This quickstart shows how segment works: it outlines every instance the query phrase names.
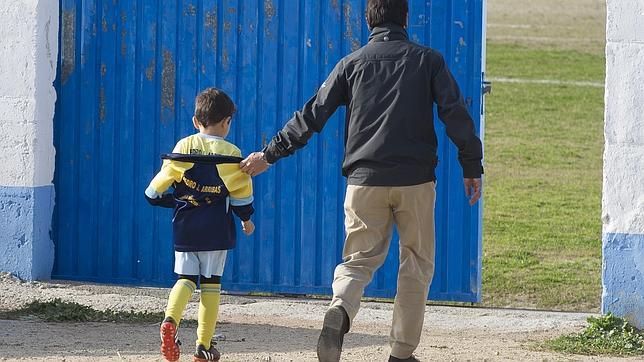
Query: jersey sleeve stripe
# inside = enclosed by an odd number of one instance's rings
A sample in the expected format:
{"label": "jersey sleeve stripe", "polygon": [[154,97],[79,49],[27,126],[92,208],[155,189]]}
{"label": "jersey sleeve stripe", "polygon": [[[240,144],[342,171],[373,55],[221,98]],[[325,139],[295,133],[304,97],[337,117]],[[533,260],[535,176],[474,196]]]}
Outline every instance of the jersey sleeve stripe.
{"label": "jersey sleeve stripe", "polygon": [[244,198],[238,198],[230,197],[230,204],[233,206],[243,206],[251,204],[254,200],[254,198],[251,194],[251,196]]}

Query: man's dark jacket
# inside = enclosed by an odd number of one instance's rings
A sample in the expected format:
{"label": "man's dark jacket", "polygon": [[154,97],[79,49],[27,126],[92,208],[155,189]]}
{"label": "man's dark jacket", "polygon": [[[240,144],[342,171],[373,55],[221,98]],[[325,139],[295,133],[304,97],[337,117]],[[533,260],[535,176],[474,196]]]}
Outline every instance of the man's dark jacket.
{"label": "man's dark jacket", "polygon": [[434,50],[411,42],[404,28],[395,24],[389,23],[373,29],[368,44],[342,59],[335,67],[328,78],[321,86],[316,95],[309,100],[301,111],[295,112],[294,116],[264,149],[266,160],[271,163],[291,154],[305,145],[314,132],[320,132],[330,116],[343,104],[347,107],[345,126],[345,152],[342,166],[343,174],[351,185],[389,186],[402,186],[413,185],[435,180],[437,141],[433,119],[433,103],[437,104],[439,117],[445,124],[448,137],[455,143],[459,150],[459,158],[465,178],[479,178],[482,172],[482,147],[457,85],[441,54]]}

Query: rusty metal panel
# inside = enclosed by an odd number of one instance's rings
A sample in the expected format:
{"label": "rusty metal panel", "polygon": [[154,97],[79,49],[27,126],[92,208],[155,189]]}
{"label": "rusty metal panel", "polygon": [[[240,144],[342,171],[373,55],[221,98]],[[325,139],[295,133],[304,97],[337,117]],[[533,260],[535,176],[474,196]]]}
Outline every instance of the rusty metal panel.
{"label": "rusty metal panel", "polygon": [[[227,91],[239,106],[229,139],[247,153],[259,149],[315,91],[340,58],[357,49],[367,41],[368,30],[364,22],[365,0],[195,0],[155,1],[61,0],[61,22],[55,123],[56,165],[56,206],[53,235],[56,245],[55,278],[131,284],[168,286],[174,282],[170,211],[149,207],[142,193],[160,164],[159,154],[171,150],[177,140],[193,132],[191,122],[194,96],[202,89],[213,85]],[[340,176],[344,131],[344,109],[334,115],[321,134],[314,136],[308,146],[292,157],[283,160],[255,180],[256,232],[252,237],[241,236],[236,249],[230,253],[224,277],[224,288],[233,292],[263,292],[329,295],[334,266],[339,262],[343,243],[343,199],[346,181]],[[464,197],[455,147],[447,140],[441,122],[436,123],[439,139],[438,198],[436,208],[437,242],[436,275],[430,291],[430,299],[480,301],[481,245],[481,205],[469,209]],[[412,40],[443,51],[463,91],[478,130],[482,121],[483,0],[410,1],[409,33]],[[398,254],[395,237],[389,256],[366,291],[367,296],[394,297]]]}

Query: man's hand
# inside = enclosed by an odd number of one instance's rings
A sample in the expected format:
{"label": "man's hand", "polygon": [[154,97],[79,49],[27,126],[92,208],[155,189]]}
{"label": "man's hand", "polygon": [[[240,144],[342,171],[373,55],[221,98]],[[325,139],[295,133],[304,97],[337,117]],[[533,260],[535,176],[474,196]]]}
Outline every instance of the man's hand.
{"label": "man's hand", "polygon": [[250,220],[246,221],[242,221],[242,229],[244,233],[248,236],[249,236],[254,232],[255,228],[255,227],[254,223]]}
{"label": "man's hand", "polygon": [[481,178],[464,178],[464,182],[465,192],[466,195],[469,199],[469,203],[471,207],[479,200],[481,195],[482,183]]}
{"label": "man's hand", "polygon": [[252,152],[247,158],[243,160],[240,164],[241,171],[251,176],[256,176],[266,171],[270,165],[265,159],[263,152]]}

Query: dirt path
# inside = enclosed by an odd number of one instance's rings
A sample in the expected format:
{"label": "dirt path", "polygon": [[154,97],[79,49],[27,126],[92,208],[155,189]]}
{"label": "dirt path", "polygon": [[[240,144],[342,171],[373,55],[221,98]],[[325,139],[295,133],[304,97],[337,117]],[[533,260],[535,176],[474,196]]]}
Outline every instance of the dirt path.
{"label": "dirt path", "polygon": [[[532,361],[555,360],[591,360],[587,357],[566,356],[530,350],[529,346],[532,342],[581,329],[588,314],[455,307],[429,306],[425,316],[425,327],[417,356],[422,360],[458,361],[467,360],[517,360]],[[220,321],[217,331],[227,338],[217,344],[223,355],[222,361],[315,361],[314,348],[327,302],[316,300],[223,296]],[[1,360],[36,359],[75,361],[98,360],[159,360],[158,347],[158,324],[70,323],[46,323],[35,320],[0,320],[0,356]],[[13,310],[34,300],[49,300],[55,298],[76,302],[102,310],[107,309],[145,311],[161,311],[165,304],[168,290],[155,288],[132,288],[63,282],[43,283],[24,283],[5,275],[0,275],[0,310]],[[345,341],[344,361],[385,361],[389,352],[387,340],[393,305],[385,303],[365,303]],[[183,361],[191,360],[189,354],[196,331],[191,327],[182,327],[180,335],[184,342]],[[188,306],[187,316],[195,317],[197,305],[194,299]]]}

